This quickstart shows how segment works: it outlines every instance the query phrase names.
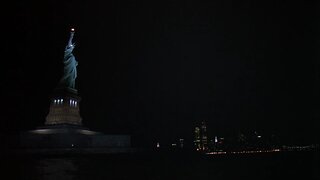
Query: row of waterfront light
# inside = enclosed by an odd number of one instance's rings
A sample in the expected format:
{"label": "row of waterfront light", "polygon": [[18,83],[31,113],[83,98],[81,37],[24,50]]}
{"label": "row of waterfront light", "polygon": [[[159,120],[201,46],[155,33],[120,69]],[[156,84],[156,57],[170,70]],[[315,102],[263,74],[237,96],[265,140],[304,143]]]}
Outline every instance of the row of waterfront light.
{"label": "row of waterfront light", "polygon": [[280,152],[280,149],[272,149],[270,150],[259,150],[243,151],[234,151],[230,152],[220,151],[205,153],[208,154],[228,154],[226,153],[231,154],[246,154],[261,153],[267,153],[276,152]]}
{"label": "row of waterfront light", "polygon": [[[76,108],[77,105],[77,101],[73,100],[70,99],[69,102],[70,106],[75,106]],[[61,99],[55,99],[54,102],[54,104],[63,104],[63,101],[65,100]]]}
{"label": "row of waterfront light", "polygon": [[276,152],[280,152],[280,149],[272,149],[270,150],[258,150],[244,151],[239,151],[231,152],[229,153],[236,154],[245,154],[248,153],[246,154],[253,153],[265,153]]}

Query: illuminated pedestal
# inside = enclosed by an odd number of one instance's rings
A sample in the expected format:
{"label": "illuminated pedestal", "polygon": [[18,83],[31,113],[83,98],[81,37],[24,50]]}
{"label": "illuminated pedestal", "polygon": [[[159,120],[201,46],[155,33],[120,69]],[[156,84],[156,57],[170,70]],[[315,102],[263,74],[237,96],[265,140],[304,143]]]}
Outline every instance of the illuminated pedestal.
{"label": "illuminated pedestal", "polygon": [[19,146],[24,149],[35,151],[56,152],[58,149],[60,153],[69,152],[76,152],[85,150],[93,153],[98,150],[107,153],[111,152],[115,153],[120,152],[127,152],[132,151],[131,144],[131,139],[130,135],[110,135],[90,130],[87,128],[82,126],[82,119],[79,110],[79,103],[81,99],[77,94],[76,89],[64,88],[62,89],[56,89],[51,99],[50,110],[46,118],[45,125],[29,131],[21,132],[19,140]]}
{"label": "illuminated pedestal", "polygon": [[77,125],[81,125],[82,118],[81,118],[79,110],[79,104],[81,99],[77,94],[77,90],[68,88],[65,88],[61,89],[56,89],[53,96],[52,97],[51,101],[49,114],[47,115],[45,124],[48,125],[68,124]]}

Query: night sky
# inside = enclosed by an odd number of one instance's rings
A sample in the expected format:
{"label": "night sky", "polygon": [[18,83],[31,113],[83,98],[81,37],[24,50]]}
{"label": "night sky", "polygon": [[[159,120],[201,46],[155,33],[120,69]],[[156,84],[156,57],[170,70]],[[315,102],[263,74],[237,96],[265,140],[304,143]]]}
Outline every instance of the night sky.
{"label": "night sky", "polygon": [[33,2],[13,2],[4,14],[4,50],[6,57],[1,57],[5,74],[1,87],[6,91],[2,94],[5,101],[4,114],[1,127],[2,132],[32,129],[43,124],[49,109],[50,97],[62,74],[63,51],[68,39],[70,27],[76,28],[74,54],[79,64],[76,85],[82,100],[80,107],[84,126],[109,134],[126,133],[152,144],[157,141],[170,142],[180,138],[192,141],[194,126],[205,119],[207,123],[210,139],[213,135],[226,136],[235,133],[256,131],[262,134],[274,134],[291,142],[305,143],[311,142],[319,128],[320,110],[320,84],[319,3],[308,1],[295,2],[289,1],[258,1],[235,1],[225,0],[205,2],[193,1],[123,1],[83,2],[67,0],[60,3],[55,1]]}

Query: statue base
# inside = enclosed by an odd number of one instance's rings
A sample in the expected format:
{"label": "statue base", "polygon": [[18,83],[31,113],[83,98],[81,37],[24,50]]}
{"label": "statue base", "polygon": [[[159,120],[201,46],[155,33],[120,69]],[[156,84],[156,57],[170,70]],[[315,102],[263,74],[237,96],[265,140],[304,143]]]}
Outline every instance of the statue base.
{"label": "statue base", "polygon": [[82,123],[82,119],[80,115],[79,105],[81,99],[78,95],[78,93],[76,89],[68,88],[58,88],[56,89],[55,89],[51,99],[51,101],[49,113],[46,118],[45,125],[55,125],[62,124],[81,125]]}
{"label": "statue base", "polygon": [[18,146],[21,152],[42,153],[75,153],[79,152],[82,153],[94,153],[98,152],[107,153],[121,153],[134,151],[131,147],[131,139],[130,135],[124,135],[118,134],[110,135],[90,130],[82,125],[82,119],[79,112],[79,103],[81,99],[78,94],[76,89],[64,88],[55,89],[51,99],[50,110],[46,118],[45,125],[37,128],[33,130],[21,132],[19,139]]}
{"label": "statue base", "polygon": [[58,125],[47,125],[39,127],[33,130],[21,132],[20,137],[20,142],[19,146],[24,149],[32,149],[36,150],[47,149],[47,151],[53,150],[61,148],[71,148],[75,149],[88,148],[125,148],[131,148],[130,138],[131,139],[130,135],[119,135],[121,134],[112,135],[104,134],[100,132],[90,130],[82,126],[66,124],[60,124]]}

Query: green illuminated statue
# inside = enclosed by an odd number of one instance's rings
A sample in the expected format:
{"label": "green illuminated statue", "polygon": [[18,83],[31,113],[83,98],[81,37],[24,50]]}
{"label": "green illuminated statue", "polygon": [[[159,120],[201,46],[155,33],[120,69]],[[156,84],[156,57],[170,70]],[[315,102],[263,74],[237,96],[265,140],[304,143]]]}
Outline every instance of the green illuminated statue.
{"label": "green illuminated statue", "polygon": [[62,87],[70,88],[75,89],[75,82],[77,75],[77,67],[78,63],[75,58],[72,52],[75,46],[76,45],[72,42],[73,38],[75,32],[74,29],[71,29],[70,36],[68,43],[65,49],[64,55],[64,59],[63,64],[64,62],[64,68],[63,75],[59,83],[59,86]]}

